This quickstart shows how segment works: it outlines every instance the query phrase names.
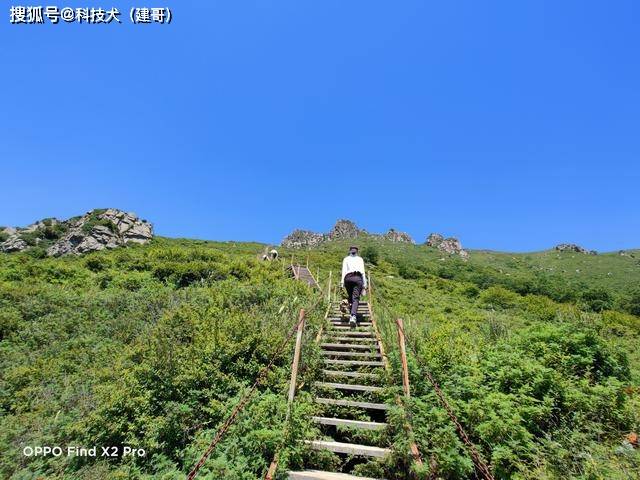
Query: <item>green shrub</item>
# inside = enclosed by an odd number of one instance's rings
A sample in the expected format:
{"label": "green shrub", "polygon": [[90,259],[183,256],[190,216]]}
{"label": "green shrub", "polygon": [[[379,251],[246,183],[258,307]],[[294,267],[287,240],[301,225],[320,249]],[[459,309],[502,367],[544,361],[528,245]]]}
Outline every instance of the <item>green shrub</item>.
{"label": "green shrub", "polygon": [[527,295],[522,300],[522,305],[525,310],[526,311],[531,314],[537,319],[543,321],[550,321],[555,318],[558,310],[557,304],[547,297],[536,295]]}
{"label": "green shrub", "polygon": [[521,298],[519,295],[501,286],[494,286],[482,291],[479,296],[479,301],[484,305],[495,308],[511,308],[517,305]]}
{"label": "green shrub", "polygon": [[38,246],[27,249],[25,252],[25,254],[32,258],[37,259],[43,259],[47,257],[46,249],[42,247]]}
{"label": "green shrub", "polygon": [[379,259],[379,253],[378,249],[374,246],[370,245],[367,245],[362,248],[361,255],[364,261],[369,263],[373,265],[378,265]]}
{"label": "green shrub", "polygon": [[418,269],[412,265],[405,262],[398,265],[398,272],[400,276],[406,279],[418,279],[422,277],[423,273]]}
{"label": "green shrub", "polygon": [[176,286],[181,288],[186,287],[195,283],[209,281],[226,279],[228,275],[228,270],[219,264],[199,261],[186,262],[188,263],[171,262],[167,262],[155,267],[153,274],[158,280],[172,282]]}
{"label": "green shrub", "polygon": [[593,287],[582,293],[582,300],[590,310],[597,312],[612,308],[614,299],[611,293],[603,287]]}
{"label": "green shrub", "polygon": [[626,310],[633,315],[640,316],[640,288],[636,288],[630,292],[626,300],[625,305]]}
{"label": "green shrub", "polygon": [[102,255],[89,255],[84,262],[86,268],[93,272],[99,272],[107,269],[111,267],[112,263],[110,258]]}
{"label": "green shrub", "polygon": [[118,233],[116,225],[111,221],[107,219],[93,218],[89,218],[82,226],[82,230],[84,233],[88,233],[92,231],[95,226],[102,226],[106,227],[113,233]]}

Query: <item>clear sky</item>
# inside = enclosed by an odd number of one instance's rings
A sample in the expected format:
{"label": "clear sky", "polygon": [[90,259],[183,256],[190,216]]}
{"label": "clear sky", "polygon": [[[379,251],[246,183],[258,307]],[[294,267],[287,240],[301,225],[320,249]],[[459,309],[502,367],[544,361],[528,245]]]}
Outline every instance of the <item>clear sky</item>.
{"label": "clear sky", "polygon": [[[640,246],[640,3],[636,1],[453,1],[300,0],[210,1],[164,0],[160,4],[118,1],[86,0],[46,5],[118,8],[124,12],[122,25],[10,25],[9,6],[31,3],[5,2],[0,27],[0,90],[0,225],[25,225],[43,216],[69,217],[94,208],[111,206],[135,212],[153,222],[159,235],[220,240],[253,240],[275,243],[295,227],[327,231],[338,218],[348,217],[370,231],[405,230],[421,243],[431,231],[459,237],[466,247],[522,251],[546,249],[560,242],[574,242],[603,251]],[[127,17],[130,7],[170,6],[174,17],[172,25],[132,25]]]}

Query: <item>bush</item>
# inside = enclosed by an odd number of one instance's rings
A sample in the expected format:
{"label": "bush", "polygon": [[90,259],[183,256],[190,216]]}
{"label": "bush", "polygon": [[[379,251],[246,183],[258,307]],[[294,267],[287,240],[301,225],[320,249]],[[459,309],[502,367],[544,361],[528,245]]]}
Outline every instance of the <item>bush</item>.
{"label": "bush", "polygon": [[412,265],[408,263],[404,262],[398,266],[398,272],[400,276],[406,279],[418,279],[423,276],[422,272]]}
{"label": "bush", "polygon": [[625,307],[628,312],[636,316],[640,316],[640,288],[638,288],[632,291],[631,291],[625,303]]}
{"label": "bush", "polygon": [[43,259],[47,257],[47,254],[45,249],[41,247],[37,246],[28,249],[25,251],[26,255],[30,256],[31,258],[38,259]]}
{"label": "bush", "polygon": [[99,272],[108,269],[112,264],[110,259],[104,256],[94,255],[86,258],[85,263],[86,268],[93,272]]}
{"label": "bush", "polygon": [[600,312],[604,310],[611,309],[613,306],[613,297],[609,291],[601,287],[593,287],[586,291],[581,296],[582,300],[589,309],[595,312]]}
{"label": "bush", "polygon": [[222,280],[227,277],[228,273],[224,267],[215,263],[193,261],[185,263],[171,262],[166,263],[159,266],[154,269],[153,274],[158,280],[173,282],[178,288],[186,287],[195,283],[210,280]]}
{"label": "bush", "polygon": [[373,265],[378,265],[379,259],[379,252],[377,248],[373,246],[367,244],[362,250],[361,255],[364,260],[369,263]]}
{"label": "bush", "polygon": [[521,297],[517,294],[503,287],[497,286],[493,286],[480,293],[479,298],[481,303],[487,306],[495,308],[511,308],[517,305]]}

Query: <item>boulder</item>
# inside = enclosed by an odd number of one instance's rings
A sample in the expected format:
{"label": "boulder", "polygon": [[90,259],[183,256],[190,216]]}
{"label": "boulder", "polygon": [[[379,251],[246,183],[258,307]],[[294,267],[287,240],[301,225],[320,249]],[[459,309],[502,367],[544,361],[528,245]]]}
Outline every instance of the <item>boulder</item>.
{"label": "boulder", "polygon": [[594,250],[590,251],[576,244],[568,243],[563,243],[555,246],[554,249],[561,252],[567,252],[596,255],[598,253]]}
{"label": "boulder", "polygon": [[384,239],[393,242],[405,243],[409,243],[413,244],[415,243],[411,236],[404,232],[398,231],[392,228],[388,232],[381,236]]}
{"label": "boulder", "polygon": [[433,247],[437,248],[444,241],[444,237],[440,234],[436,233],[431,233],[427,238],[425,244],[430,247]]}
{"label": "boulder", "polygon": [[28,244],[15,233],[9,236],[5,241],[0,244],[0,251],[7,253],[18,252],[24,250],[28,248]]}
{"label": "boulder", "polygon": [[355,223],[349,220],[343,219],[339,219],[326,237],[331,240],[354,239],[361,235],[366,233],[365,231],[358,228]]}
{"label": "boulder", "polygon": [[325,240],[325,236],[311,231],[297,229],[283,239],[282,244],[283,247],[292,248],[308,248],[317,246]]}
{"label": "boulder", "polygon": [[469,255],[467,251],[463,249],[461,242],[457,238],[453,237],[446,238],[440,234],[436,233],[431,233],[426,240],[425,244],[430,247],[436,248],[441,251],[450,255],[457,255],[465,259],[467,259]]}
{"label": "boulder", "polygon": [[124,243],[132,242],[137,243],[145,243],[153,238],[153,228],[151,224],[145,220],[140,220],[135,213],[126,213],[116,209],[108,209],[99,216],[101,219],[109,221],[116,227],[117,233],[121,236]]}

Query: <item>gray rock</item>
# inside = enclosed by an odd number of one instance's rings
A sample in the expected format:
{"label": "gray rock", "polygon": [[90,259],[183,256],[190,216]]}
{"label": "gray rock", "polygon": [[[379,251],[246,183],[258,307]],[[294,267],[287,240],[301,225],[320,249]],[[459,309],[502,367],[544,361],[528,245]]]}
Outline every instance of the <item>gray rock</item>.
{"label": "gray rock", "polygon": [[283,239],[282,244],[283,247],[292,248],[308,248],[317,246],[325,240],[325,236],[311,231],[297,229]]}
{"label": "gray rock", "polygon": [[327,234],[318,233],[306,230],[295,230],[284,239],[281,244],[283,247],[294,248],[308,248],[317,246],[326,241],[347,240],[354,240],[365,237],[370,238],[377,238],[397,242],[414,243],[413,239],[406,233],[391,229],[384,234],[372,234],[363,229],[358,228],[353,221],[345,219],[339,219]]}
{"label": "gray rock", "polygon": [[29,245],[16,234],[15,233],[11,235],[7,240],[0,244],[0,251],[7,253],[18,252],[27,249]]}
{"label": "gray rock", "polygon": [[590,251],[576,244],[566,243],[555,245],[554,250],[562,252],[569,252],[585,254],[598,254],[594,251]]}
{"label": "gray rock", "polygon": [[444,238],[441,234],[435,233],[431,233],[427,238],[425,244],[428,246],[437,248],[444,240]]}
{"label": "gray rock", "polygon": [[397,231],[391,227],[388,232],[381,236],[384,239],[392,242],[407,243],[413,244],[415,243],[411,236],[405,232]]}
{"label": "gray rock", "polygon": [[327,236],[329,240],[334,240],[353,239],[357,238],[363,234],[367,233],[363,230],[359,229],[354,222],[344,219],[339,219],[336,223]]}
{"label": "gray rock", "polygon": [[435,233],[431,233],[426,240],[425,244],[430,247],[436,248],[441,251],[450,255],[457,255],[465,259],[467,259],[469,255],[467,251],[463,249],[460,241],[454,237],[444,238],[441,234]]}
{"label": "gray rock", "polygon": [[[134,213],[128,213],[115,209],[108,209],[101,213],[95,214],[95,211],[89,212],[80,218],[73,221],[68,232],[47,250],[47,254],[51,256],[60,256],[70,254],[82,254],[100,250],[117,248],[130,242],[144,244],[153,238],[153,227],[149,222],[139,219]],[[93,225],[87,233],[87,224],[94,220],[105,221],[109,222],[109,226],[103,225]]]}

